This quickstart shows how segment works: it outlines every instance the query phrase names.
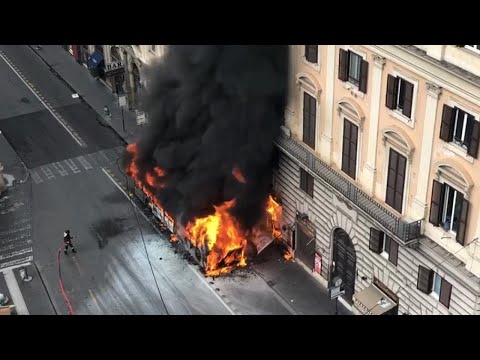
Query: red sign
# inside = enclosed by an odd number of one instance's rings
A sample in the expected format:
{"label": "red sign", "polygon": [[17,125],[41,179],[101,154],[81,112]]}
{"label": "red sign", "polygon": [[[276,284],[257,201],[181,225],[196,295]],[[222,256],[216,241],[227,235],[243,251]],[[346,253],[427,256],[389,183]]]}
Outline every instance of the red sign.
{"label": "red sign", "polygon": [[315,253],[315,266],[314,271],[319,274],[321,274],[321,264],[322,262],[321,255]]}

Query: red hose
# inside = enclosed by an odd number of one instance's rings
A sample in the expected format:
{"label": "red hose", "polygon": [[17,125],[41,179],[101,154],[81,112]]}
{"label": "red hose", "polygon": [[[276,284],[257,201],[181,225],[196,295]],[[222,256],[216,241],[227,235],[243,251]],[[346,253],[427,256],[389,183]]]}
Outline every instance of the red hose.
{"label": "red hose", "polygon": [[60,256],[62,249],[63,245],[62,247],[60,247],[58,251],[57,256],[58,269],[60,286],[62,294],[67,304],[69,309],[70,315],[74,315],[74,312],[71,304],[65,291],[61,274],[60,260]]}

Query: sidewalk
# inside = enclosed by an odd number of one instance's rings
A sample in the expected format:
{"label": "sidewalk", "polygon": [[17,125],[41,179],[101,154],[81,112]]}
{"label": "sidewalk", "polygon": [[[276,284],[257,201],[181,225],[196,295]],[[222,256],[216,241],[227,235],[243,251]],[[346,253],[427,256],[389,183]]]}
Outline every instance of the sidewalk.
{"label": "sidewalk", "polygon": [[[295,311],[298,315],[331,315],[335,314],[335,301],[330,300],[328,290],[323,287],[313,276],[307,273],[300,264],[291,260],[285,262],[283,255],[285,248],[277,243],[273,243],[262,252],[258,257],[253,260],[253,267],[256,273],[260,275],[274,291],[284,299]],[[339,302],[338,305],[338,315],[352,315],[352,313],[348,310]]]}
{"label": "sidewalk", "polygon": [[[283,249],[273,244],[254,260],[253,268],[276,293],[287,302],[296,313],[303,315],[311,314],[324,315],[331,315],[335,313],[335,302],[330,300],[328,292],[314,277],[309,274],[297,263],[290,261],[286,262],[283,258]],[[85,67],[77,63],[71,55],[58,45],[44,45],[41,50],[34,50],[68,85],[73,93],[77,93],[123,138],[129,143],[133,142],[139,137],[141,129],[136,124],[136,114],[132,111],[124,110],[126,133],[122,130],[121,112],[115,95],[103,84],[93,78]],[[339,302],[338,307],[339,315],[348,315],[352,314]],[[104,104],[108,106],[112,115],[111,118],[104,116],[103,109]],[[119,182],[125,183],[125,177],[118,173]],[[119,169],[111,169],[115,174]]]}
{"label": "sidewalk", "polygon": [[[141,128],[136,123],[136,113],[125,107],[123,110],[123,116],[125,124],[125,132],[123,132],[121,107],[118,104],[117,96],[110,91],[100,80],[95,80],[86,67],[76,62],[74,58],[59,45],[43,45],[40,51],[31,46],[31,48],[51,69],[53,73],[68,86],[73,93],[78,93],[81,99],[83,100],[92,108],[128,143],[134,142],[140,136]],[[106,116],[103,109],[104,105],[108,106],[111,117]]]}
{"label": "sidewalk", "polygon": [[[10,300],[9,305],[16,305],[15,311],[18,315],[37,314],[53,314],[54,311],[42,281],[33,263],[32,211],[31,207],[32,201],[32,184],[28,171],[21,160],[4,135],[0,133],[0,160],[3,164],[4,168],[3,172],[6,179],[7,189],[0,197],[0,292],[8,296]],[[23,282],[20,277],[18,267],[26,264],[27,271],[32,277],[31,282]]]}

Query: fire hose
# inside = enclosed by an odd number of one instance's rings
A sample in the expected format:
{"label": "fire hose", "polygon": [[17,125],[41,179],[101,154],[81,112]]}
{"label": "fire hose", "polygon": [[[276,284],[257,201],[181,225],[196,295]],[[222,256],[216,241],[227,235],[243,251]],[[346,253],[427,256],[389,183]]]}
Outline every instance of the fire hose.
{"label": "fire hose", "polygon": [[69,309],[70,315],[74,315],[74,313],[73,308],[67,295],[64,288],[63,281],[61,273],[60,259],[60,255],[62,250],[63,244],[59,249],[57,255],[58,270],[59,276],[59,281],[62,294],[66,302]]}

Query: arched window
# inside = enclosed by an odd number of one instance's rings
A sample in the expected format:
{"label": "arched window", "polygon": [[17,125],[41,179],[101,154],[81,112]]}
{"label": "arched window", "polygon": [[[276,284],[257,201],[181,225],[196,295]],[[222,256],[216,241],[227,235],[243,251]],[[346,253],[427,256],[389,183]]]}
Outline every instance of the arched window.
{"label": "arched window", "polygon": [[317,82],[304,74],[299,74],[297,77],[297,84],[300,89],[300,113],[302,117],[303,126],[302,139],[304,143],[313,149],[316,149],[317,130],[319,110],[318,101],[320,97],[320,88]]}
{"label": "arched window", "polygon": [[409,175],[414,149],[414,145],[407,135],[400,129],[396,127],[392,127],[383,130],[383,141],[385,148],[385,158],[386,162],[385,177],[385,203],[401,214],[402,214],[405,207],[406,192],[408,195],[408,181],[406,181]]}
{"label": "arched window", "polygon": [[469,208],[469,203],[468,199],[473,183],[471,178],[446,161],[436,164],[436,177],[433,181],[429,221],[435,226],[440,227],[446,232],[455,237],[456,241],[465,246],[465,236],[467,228],[467,224]]}

